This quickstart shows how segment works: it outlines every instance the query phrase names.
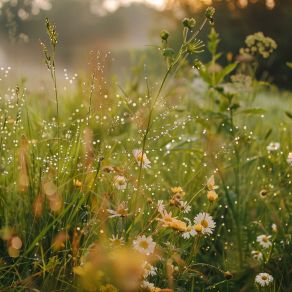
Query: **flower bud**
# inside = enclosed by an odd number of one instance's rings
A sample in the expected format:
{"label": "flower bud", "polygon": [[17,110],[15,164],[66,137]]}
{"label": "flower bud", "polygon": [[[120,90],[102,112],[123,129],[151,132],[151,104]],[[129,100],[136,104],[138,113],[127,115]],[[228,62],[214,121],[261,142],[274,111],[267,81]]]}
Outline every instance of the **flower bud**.
{"label": "flower bud", "polygon": [[169,36],[169,32],[165,30],[163,30],[160,32],[160,36],[162,40],[167,41],[167,40]]}
{"label": "flower bud", "polygon": [[205,16],[209,21],[212,25],[214,23],[214,19],[213,19],[215,12],[215,8],[211,7],[208,7],[205,12]]}
{"label": "flower bud", "polygon": [[185,27],[189,29],[193,29],[194,28],[196,24],[196,20],[193,18],[184,18],[184,20],[182,22],[184,26]]}
{"label": "flower bud", "polygon": [[194,61],[194,66],[197,70],[201,70],[203,67],[203,65],[201,61],[197,59]]}
{"label": "flower bud", "polygon": [[207,197],[210,203],[211,202],[215,202],[218,198],[218,196],[216,192],[214,191],[210,191],[207,193]]}
{"label": "flower bud", "polygon": [[224,271],[224,276],[226,280],[229,280],[233,278],[233,274],[231,272],[227,271],[225,273]]}

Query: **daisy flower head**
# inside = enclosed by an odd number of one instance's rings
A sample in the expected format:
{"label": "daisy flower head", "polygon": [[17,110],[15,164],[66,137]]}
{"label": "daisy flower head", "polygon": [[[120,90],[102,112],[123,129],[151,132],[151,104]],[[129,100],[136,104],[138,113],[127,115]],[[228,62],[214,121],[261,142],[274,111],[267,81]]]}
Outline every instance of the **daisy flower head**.
{"label": "daisy flower head", "polygon": [[109,218],[122,217],[126,217],[130,214],[128,214],[128,210],[127,206],[125,202],[123,202],[118,205],[118,206],[115,210],[109,209],[107,210],[110,215]]}
{"label": "daisy flower head", "polygon": [[213,174],[207,181],[207,187],[209,191],[213,191],[214,190],[219,188],[217,187],[219,186],[215,185],[215,179]]}
{"label": "daisy flower head", "polygon": [[183,213],[187,214],[188,213],[191,211],[191,206],[185,201],[180,201],[180,207]]}
{"label": "daisy flower head", "polygon": [[272,152],[272,151],[276,151],[280,149],[280,143],[276,142],[271,142],[267,147],[267,151]]}
{"label": "daisy flower head", "polygon": [[270,240],[271,236],[269,235],[260,235],[258,236],[257,237],[257,242],[264,248],[270,248],[268,247],[272,246],[272,242]]}
{"label": "daisy flower head", "polygon": [[292,152],[289,152],[288,156],[286,160],[289,165],[292,165]]}
{"label": "daisy flower head", "polygon": [[143,265],[143,268],[144,272],[143,277],[146,278],[149,276],[155,276],[157,273],[157,268],[152,265],[146,261],[145,261]]}
{"label": "daisy flower head", "polygon": [[149,159],[147,157],[145,152],[143,153],[142,149],[134,149],[133,152],[134,157],[140,168],[140,164],[142,168],[151,168],[151,163]]}
{"label": "daisy flower head", "polygon": [[255,251],[254,249],[251,253],[254,260],[261,261],[263,260],[263,254],[259,251]]}
{"label": "daisy flower head", "polygon": [[114,180],[114,184],[117,189],[120,190],[125,190],[127,186],[127,182],[125,177],[120,175],[116,176],[115,176]]}
{"label": "daisy flower head", "polygon": [[197,233],[194,227],[195,226],[188,226],[187,229],[188,230],[182,233],[182,237],[185,239],[189,239],[191,237],[195,236]]}
{"label": "daisy flower head", "polygon": [[156,244],[153,240],[151,236],[146,237],[145,235],[141,235],[143,236],[139,236],[133,241],[133,245],[134,249],[141,253],[148,255],[152,254],[154,252]]}
{"label": "daisy flower head", "polygon": [[199,233],[201,232],[203,234],[212,234],[216,224],[212,217],[208,213],[202,212],[201,212],[194,218],[195,228],[196,232]]}
{"label": "daisy flower head", "polygon": [[255,280],[256,284],[260,285],[262,287],[268,286],[273,282],[273,278],[270,274],[266,273],[259,273],[255,278]]}

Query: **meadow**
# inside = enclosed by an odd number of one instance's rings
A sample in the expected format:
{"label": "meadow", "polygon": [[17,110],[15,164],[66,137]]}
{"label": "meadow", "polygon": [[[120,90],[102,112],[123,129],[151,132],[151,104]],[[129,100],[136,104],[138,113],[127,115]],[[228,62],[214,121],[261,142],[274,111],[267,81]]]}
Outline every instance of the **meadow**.
{"label": "meadow", "polygon": [[[0,291],[9,291],[236,291],[291,291],[291,185],[292,143],[291,137],[292,93],[279,89],[274,85],[258,78],[256,73],[260,65],[278,50],[275,41],[259,32],[247,37],[237,57],[218,51],[220,39],[214,24],[214,9],[209,7],[201,24],[190,18],[185,18],[177,29],[183,31],[179,50],[172,49],[171,36],[165,29],[160,32],[161,42],[151,49],[160,57],[162,74],[153,73],[147,66],[147,58],[134,64],[123,81],[105,74],[109,56],[91,52],[90,68],[87,75],[77,77],[77,86],[64,89],[58,82],[58,64],[55,57],[58,53],[58,31],[48,18],[44,26],[49,38],[42,43],[42,51],[50,80],[42,92],[32,91],[26,87],[25,80],[16,80],[13,86],[4,80],[5,69],[1,70],[0,93],[0,137],[1,141],[0,182]],[[208,31],[208,40],[205,44],[200,40],[202,32]],[[202,64],[200,57],[205,54],[210,60]],[[229,62],[225,65],[220,65],[225,57]]]}

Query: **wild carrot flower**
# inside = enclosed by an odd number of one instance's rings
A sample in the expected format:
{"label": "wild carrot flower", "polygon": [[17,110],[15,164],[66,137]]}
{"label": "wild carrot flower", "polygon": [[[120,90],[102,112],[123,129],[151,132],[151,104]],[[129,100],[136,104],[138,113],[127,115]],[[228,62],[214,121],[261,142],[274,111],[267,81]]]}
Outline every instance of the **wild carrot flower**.
{"label": "wild carrot flower", "polygon": [[213,219],[208,213],[202,212],[196,216],[194,220],[195,226],[195,230],[198,232],[202,232],[202,234],[212,234],[213,232],[214,227],[215,229],[216,224]]}
{"label": "wild carrot flower", "polygon": [[145,235],[141,235],[143,236],[139,236],[133,241],[133,245],[134,249],[135,249],[141,253],[148,255],[152,254],[154,252],[156,244],[153,240],[151,236],[146,237]]}
{"label": "wild carrot flower", "polygon": [[114,183],[115,187],[119,190],[125,190],[127,186],[127,182],[125,177],[123,176],[118,175],[118,177],[117,175],[114,179]]}
{"label": "wild carrot flower", "polygon": [[255,281],[258,285],[259,285],[263,287],[268,286],[273,282],[273,278],[270,274],[266,273],[260,273],[256,276]]}
{"label": "wild carrot flower", "polygon": [[275,41],[271,38],[270,37],[266,37],[262,32],[258,32],[253,34],[246,37],[245,43],[247,47],[240,50],[241,55],[242,54],[246,53],[247,54],[255,55],[259,55],[263,57],[264,58],[268,58],[271,54],[277,47],[277,45]]}
{"label": "wild carrot flower", "polygon": [[139,166],[141,165],[143,169],[144,168],[151,168],[151,163],[149,159],[147,158],[146,153],[142,153],[142,149],[134,149],[133,152],[134,157]]}
{"label": "wild carrot flower", "polygon": [[259,235],[257,238],[257,242],[264,248],[270,248],[268,247],[272,246],[272,242],[270,240],[271,236],[269,235]]}

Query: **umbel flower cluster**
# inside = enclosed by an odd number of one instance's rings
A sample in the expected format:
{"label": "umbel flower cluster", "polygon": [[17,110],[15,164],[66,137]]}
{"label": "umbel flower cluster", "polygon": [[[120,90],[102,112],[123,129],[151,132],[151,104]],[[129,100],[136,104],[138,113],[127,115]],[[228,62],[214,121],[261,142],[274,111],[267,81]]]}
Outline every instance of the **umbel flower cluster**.
{"label": "umbel flower cluster", "polygon": [[259,55],[266,59],[270,56],[277,47],[277,45],[275,41],[271,38],[270,37],[266,37],[262,32],[257,32],[257,33],[247,36],[245,40],[246,48],[242,48],[239,52],[243,55],[246,54],[254,56]]}

